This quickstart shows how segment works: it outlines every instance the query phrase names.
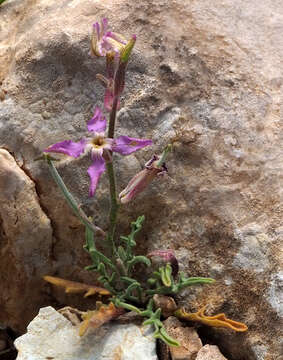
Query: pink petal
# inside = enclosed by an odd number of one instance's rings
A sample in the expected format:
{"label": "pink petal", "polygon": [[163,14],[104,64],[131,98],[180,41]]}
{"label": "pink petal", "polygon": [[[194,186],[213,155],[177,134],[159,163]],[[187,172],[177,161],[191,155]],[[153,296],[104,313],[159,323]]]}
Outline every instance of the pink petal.
{"label": "pink petal", "polygon": [[101,23],[102,33],[103,34],[105,34],[107,30],[108,26],[108,20],[107,18],[103,18]]}
{"label": "pink petal", "polygon": [[121,136],[116,139],[115,140],[113,148],[113,151],[117,152],[123,155],[128,155],[140,149],[146,147],[144,146],[152,145],[152,140],[146,139],[141,139],[133,138],[126,136]]}
{"label": "pink petal", "polygon": [[124,190],[119,194],[119,198],[122,204],[124,204],[128,203],[132,200],[146,188],[151,182],[154,178],[156,174],[148,169],[144,169],[141,171],[132,178]]}
{"label": "pink petal", "polygon": [[93,162],[91,166],[89,167],[87,171],[89,176],[90,176],[90,182],[89,195],[90,197],[94,196],[98,182],[99,181],[100,177],[105,170],[105,160],[100,156],[93,156]]}
{"label": "pink petal", "polygon": [[75,158],[79,157],[84,151],[86,146],[87,141],[85,139],[81,139],[80,142],[77,143],[70,140],[63,141],[50,146],[48,148],[44,150],[44,152],[48,152],[61,153],[71,156]]}
{"label": "pink petal", "polygon": [[104,132],[106,128],[106,120],[105,116],[102,115],[102,112],[100,108],[98,107],[96,107],[94,113],[94,115],[87,125],[88,131],[93,132]]}
{"label": "pink petal", "polygon": [[127,43],[127,41],[120,35],[111,31],[108,31],[106,34],[107,37],[110,37],[116,41],[124,45],[128,44]]}
{"label": "pink petal", "polygon": [[97,22],[93,24],[93,29],[95,30],[97,38],[98,41],[100,38],[101,33],[100,32],[100,26],[98,22]]}

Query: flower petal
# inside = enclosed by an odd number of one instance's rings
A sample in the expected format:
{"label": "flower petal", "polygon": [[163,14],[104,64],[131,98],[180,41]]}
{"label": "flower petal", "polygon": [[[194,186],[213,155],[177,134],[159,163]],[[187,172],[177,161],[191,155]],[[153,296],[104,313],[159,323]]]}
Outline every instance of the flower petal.
{"label": "flower petal", "polygon": [[152,140],[146,139],[141,139],[133,138],[126,136],[121,136],[116,139],[115,140],[113,148],[113,151],[117,152],[123,155],[128,155],[146,146],[151,145],[152,145]]}
{"label": "flower petal", "polygon": [[88,174],[90,177],[90,181],[89,196],[92,197],[95,193],[98,182],[100,178],[100,177],[105,170],[105,160],[100,156],[93,156],[93,161],[92,165],[88,168]]}
{"label": "flower petal", "polygon": [[79,157],[84,151],[86,146],[87,142],[85,139],[81,139],[80,142],[77,143],[70,140],[66,140],[55,144],[50,146],[46,149],[45,148],[44,152],[48,152],[61,153],[71,156],[75,158]]}
{"label": "flower petal", "polygon": [[108,25],[108,20],[107,18],[103,18],[101,22],[101,28],[103,36],[107,31]]}
{"label": "flower petal", "polygon": [[93,24],[93,28],[96,33],[96,37],[98,41],[99,40],[101,36],[102,35],[103,35],[103,31],[101,35],[100,28],[100,26],[98,22],[97,22]]}
{"label": "flower petal", "polygon": [[104,132],[106,128],[106,117],[102,115],[102,112],[100,108],[98,107],[96,107],[94,113],[94,115],[87,125],[88,131],[93,132]]}

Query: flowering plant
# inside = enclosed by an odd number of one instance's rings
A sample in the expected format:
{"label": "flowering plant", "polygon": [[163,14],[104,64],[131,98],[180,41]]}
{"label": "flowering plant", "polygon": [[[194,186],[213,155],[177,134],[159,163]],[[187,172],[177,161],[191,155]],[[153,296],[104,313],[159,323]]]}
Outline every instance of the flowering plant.
{"label": "flowering plant", "polygon": [[[86,243],[84,247],[89,254],[92,264],[85,269],[99,273],[98,281],[104,288],[80,284],[46,275],[45,280],[59,286],[63,286],[69,292],[84,292],[86,297],[98,293],[108,297],[109,306],[101,305],[94,311],[86,313],[80,332],[81,336],[89,327],[97,327],[127,310],[134,311],[146,318],[144,324],[154,325],[155,331],[154,336],[162,340],[171,346],[178,346],[178,342],[167,334],[162,322],[162,317],[167,312],[157,300],[157,296],[174,296],[184,288],[195,284],[209,284],[215,281],[211,278],[193,277],[186,277],[184,273],[179,271],[178,262],[172,249],[165,249],[151,252],[147,256],[135,255],[134,250],[136,243],[135,238],[145,220],[145,216],[139,216],[137,220],[131,223],[131,233],[127,236],[120,236],[120,245],[117,244],[116,230],[117,216],[120,207],[133,200],[156,178],[168,171],[165,162],[172,147],[171,143],[165,148],[160,156],[155,155],[145,164],[144,169],[132,178],[124,190],[117,197],[116,183],[113,152],[126,156],[153,144],[150,139],[139,139],[127,136],[114,137],[117,111],[120,105],[120,98],[125,85],[125,78],[128,62],[136,41],[136,35],[127,40],[121,35],[109,30],[107,18],[93,25],[93,33],[91,41],[91,52],[96,57],[103,57],[106,61],[106,76],[98,74],[97,78],[105,85],[104,111],[109,112],[108,131],[106,136],[107,120],[101,108],[95,107],[93,116],[86,126],[91,137],[85,137],[76,142],[69,140],[61,141],[45,149],[43,157],[46,161],[53,177],[60,188],[66,200],[85,227],[86,231]],[[91,153],[91,164],[87,171],[90,178],[89,197],[94,196],[101,174],[106,171],[108,176],[110,196],[109,225],[107,233],[92,222],[91,218],[86,215],[67,188],[54,165],[54,159],[48,153],[61,153],[76,158],[87,152]],[[213,321],[207,320],[203,312],[198,316],[186,313],[185,310],[173,306],[176,315],[184,319],[199,319],[209,324]],[[138,265],[148,267],[148,278],[144,281],[137,279],[134,269]],[[95,237],[103,237],[103,242],[107,245],[108,253],[103,253],[97,250]],[[218,317],[216,321],[220,321],[223,317]],[[175,301],[171,297],[170,304]],[[224,319],[221,326],[225,326]]]}

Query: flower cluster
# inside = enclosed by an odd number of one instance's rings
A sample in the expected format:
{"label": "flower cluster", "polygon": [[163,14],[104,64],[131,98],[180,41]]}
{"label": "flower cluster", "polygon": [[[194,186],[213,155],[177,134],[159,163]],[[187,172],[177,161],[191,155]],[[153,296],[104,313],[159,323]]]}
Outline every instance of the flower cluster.
{"label": "flower cluster", "polygon": [[127,40],[121,35],[115,32],[108,30],[108,20],[104,18],[99,25],[97,21],[93,26],[93,32],[91,42],[91,53],[96,56],[101,57],[106,57],[106,77],[100,74],[96,75],[102,82],[106,89],[104,99],[104,106],[105,110],[111,112],[113,107],[119,108],[119,97],[123,91],[124,87],[126,69],[129,56],[134,46],[137,37],[134,34],[129,41]]}

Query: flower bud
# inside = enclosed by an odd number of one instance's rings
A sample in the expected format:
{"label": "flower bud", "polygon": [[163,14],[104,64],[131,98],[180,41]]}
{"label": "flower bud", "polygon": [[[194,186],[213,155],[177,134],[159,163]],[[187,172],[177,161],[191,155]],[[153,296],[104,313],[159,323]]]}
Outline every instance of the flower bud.
{"label": "flower bud", "polygon": [[108,21],[105,17],[101,22],[100,25],[97,21],[93,26],[93,31],[91,39],[91,50],[92,54],[99,57],[104,56],[115,53],[119,54],[124,49],[126,44],[128,43],[126,39],[121,35],[108,30]]}
{"label": "flower bud", "polygon": [[172,268],[172,276],[174,277],[178,274],[179,268],[178,262],[175,255],[174,250],[170,249],[166,249],[168,250],[157,250],[153,251],[148,254],[147,255],[148,258],[154,258],[155,261],[152,261],[160,264],[170,264]]}
{"label": "flower bud", "polygon": [[136,35],[133,35],[131,39],[121,51],[120,54],[120,58],[118,67],[115,76],[114,96],[120,96],[122,93],[124,89],[125,83],[125,78],[128,61],[131,53],[136,41]]}
{"label": "flower bud", "polygon": [[119,198],[122,204],[128,203],[133,199],[147,187],[154,179],[158,175],[162,173],[166,173],[167,169],[164,162],[161,167],[157,166],[159,158],[158,156],[154,155],[150,161],[145,164],[145,168],[133,177],[130,181],[126,188],[119,194]]}

